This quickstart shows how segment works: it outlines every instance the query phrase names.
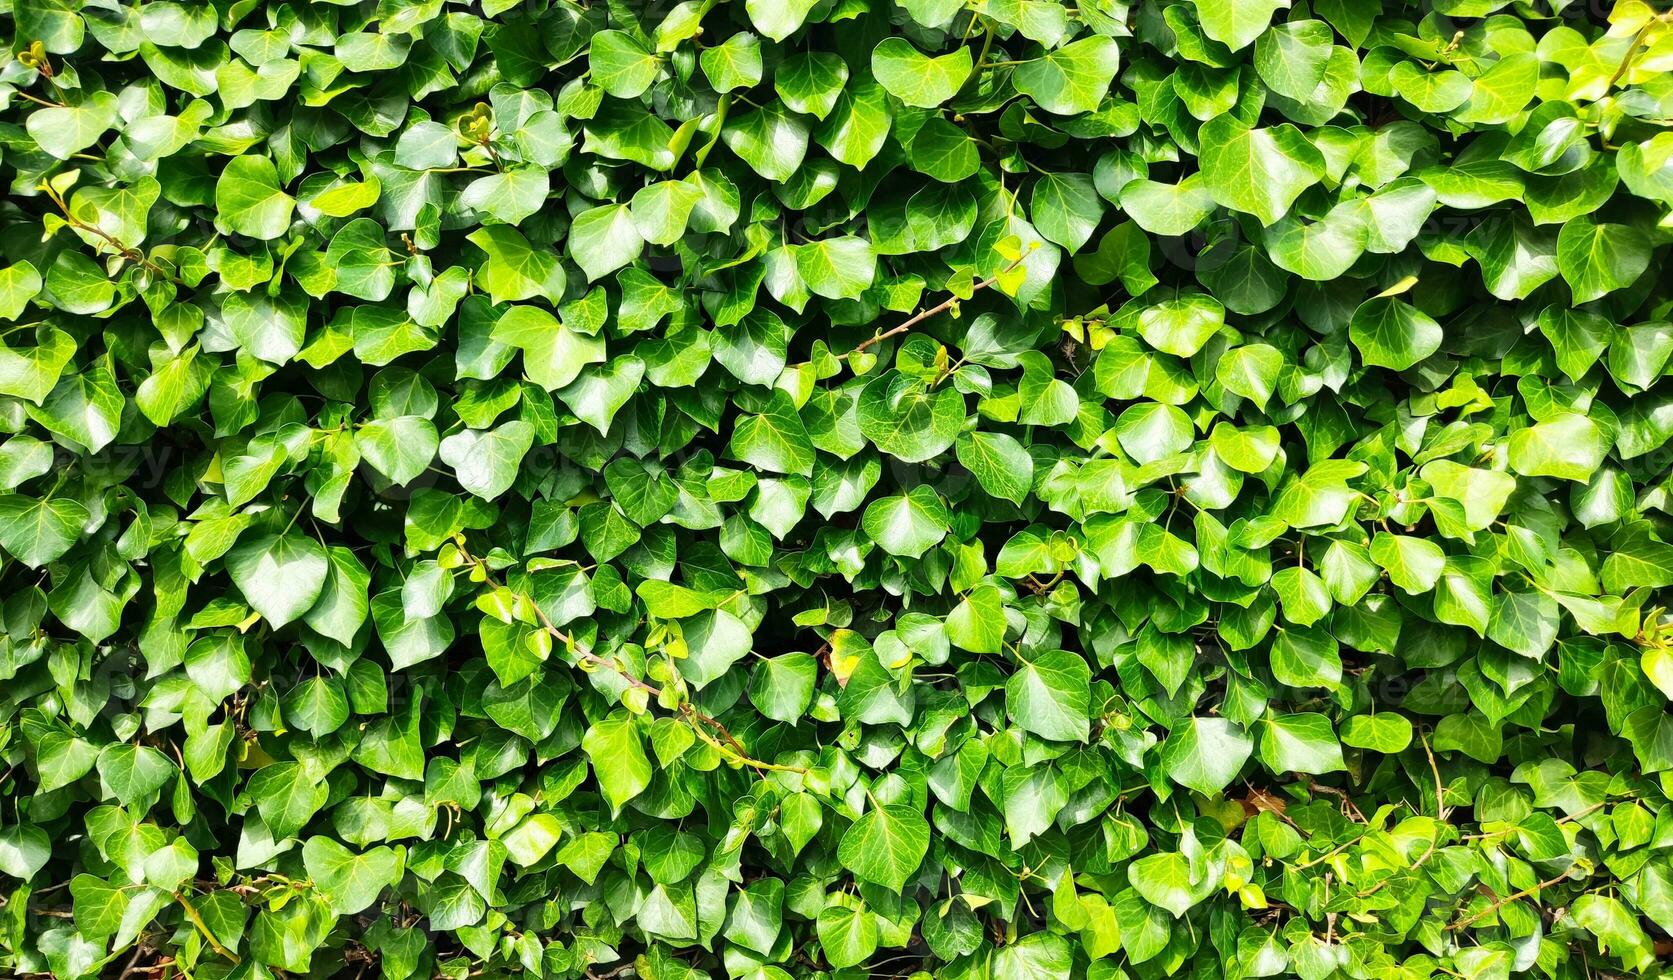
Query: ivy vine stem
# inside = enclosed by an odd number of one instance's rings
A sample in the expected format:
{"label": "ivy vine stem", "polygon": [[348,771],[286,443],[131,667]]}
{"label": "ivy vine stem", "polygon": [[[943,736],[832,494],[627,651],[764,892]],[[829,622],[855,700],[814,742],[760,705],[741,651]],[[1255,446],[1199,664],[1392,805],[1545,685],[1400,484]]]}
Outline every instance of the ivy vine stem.
{"label": "ivy vine stem", "polygon": [[106,243],[125,260],[135,263],[158,277],[178,286],[185,286],[184,282],[150,259],[142,250],[128,245],[100,227],[86,223],[73,214],[59,191],[48,182],[43,182],[42,188],[59,210],[64,221],[71,228],[97,237]]}
{"label": "ivy vine stem", "polygon": [[1494,902],[1486,908],[1467,917],[1455,921],[1446,927],[1446,931],[1459,931],[1479,920],[1494,913],[1508,904],[1539,893],[1544,889],[1568,879],[1571,875],[1566,871],[1556,877],[1543,881]]}
{"label": "ivy vine stem", "polygon": [[[883,341],[906,332],[914,326],[951,308],[966,298],[953,295],[935,306],[920,312],[890,330],[875,335],[845,354],[838,355],[839,359],[847,359]],[[1027,259],[1032,249],[1031,247],[1015,259],[993,276],[975,283],[971,289],[971,295],[992,285],[1017,268]]]}
{"label": "ivy vine stem", "polygon": [[208,927],[195,907],[183,892],[175,892],[174,897],[181,907],[184,913],[214,952],[225,958],[234,965],[238,965],[241,961],[239,957],[220,943]]}
{"label": "ivy vine stem", "polygon": [[[678,715],[691,729],[695,735],[730,761],[765,772],[783,772],[807,775],[811,772],[805,767],[773,763],[754,758],[724,724],[685,698],[678,703]],[[613,660],[594,653],[573,636],[555,625],[532,597],[519,593],[513,593],[519,598],[527,601],[542,629],[553,638],[563,643],[580,661],[610,670],[620,677],[631,687],[660,702],[664,697],[664,689],[635,676]],[[505,588],[495,577],[485,560],[470,553],[461,541],[455,541],[461,558],[476,569],[485,583],[496,590]]]}

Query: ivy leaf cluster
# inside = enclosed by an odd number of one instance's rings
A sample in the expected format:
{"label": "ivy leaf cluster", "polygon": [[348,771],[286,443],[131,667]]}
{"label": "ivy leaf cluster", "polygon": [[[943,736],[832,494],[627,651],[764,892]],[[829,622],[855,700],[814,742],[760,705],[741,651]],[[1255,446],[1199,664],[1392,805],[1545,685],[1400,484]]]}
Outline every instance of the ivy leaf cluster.
{"label": "ivy leaf cluster", "polygon": [[1673,277],[1673,15],[1646,0],[638,0],[9,0],[0,14],[0,757],[0,972],[33,980],[792,978],[1474,980],[1659,976],[1673,950]]}

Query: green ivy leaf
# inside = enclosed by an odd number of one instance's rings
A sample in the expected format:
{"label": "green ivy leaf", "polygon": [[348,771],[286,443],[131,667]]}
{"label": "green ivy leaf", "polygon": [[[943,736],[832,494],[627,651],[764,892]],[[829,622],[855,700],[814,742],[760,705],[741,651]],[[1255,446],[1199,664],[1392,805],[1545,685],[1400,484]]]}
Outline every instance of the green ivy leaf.
{"label": "green ivy leaf", "polygon": [[1329,720],[1324,714],[1302,712],[1269,717],[1260,724],[1259,754],[1262,762],[1273,772],[1279,774],[1293,772],[1320,774],[1345,768],[1339,744]]}
{"label": "green ivy leaf", "polygon": [[732,434],[730,449],[734,456],[751,465],[770,472],[811,476],[815,457],[814,447],[789,395],[782,391],[776,391],[761,413],[741,418]]}
{"label": "green ivy leaf", "polygon": [[332,910],[341,915],[353,915],[372,905],[385,888],[397,884],[401,878],[404,862],[400,851],[387,847],[374,847],[358,855],[328,837],[310,837],[302,849],[304,865],[315,884],[328,897]]}
{"label": "green ivy leaf", "polygon": [[1120,63],[1119,47],[1110,37],[1093,35],[1072,42],[1037,59],[1026,61],[1015,69],[1014,83],[1019,91],[1033,99],[1042,108],[1057,115],[1074,115],[1096,111],[1106,96]]}
{"label": "green ivy leaf", "polygon": [[441,460],[453,468],[461,486],[474,495],[489,500],[502,496],[517,478],[519,465],[533,444],[534,434],[533,426],[521,420],[513,420],[490,430],[463,430],[441,440],[439,447]]}
{"label": "green ivy leaf", "polygon": [[1090,673],[1085,661],[1078,655],[1065,651],[1047,651],[1033,659],[1020,663],[1005,684],[1007,714],[1022,728],[1043,738],[1065,741],[1086,741],[1090,730],[1088,689]]}
{"label": "green ivy leaf", "polygon": [[226,555],[227,571],[247,602],[276,628],[301,618],[319,598],[328,573],[328,560],[325,548],[317,540],[293,533],[267,535],[241,542]]}
{"label": "green ivy leaf", "polygon": [[951,517],[945,505],[932,488],[918,485],[904,494],[877,499],[866,508],[862,523],[865,533],[888,554],[916,559],[940,542],[949,530]]}
{"label": "green ivy leaf", "polygon": [[970,49],[961,47],[946,55],[927,56],[914,47],[910,41],[900,37],[889,37],[880,42],[871,53],[871,73],[885,90],[909,106],[933,109],[950,100],[959,90],[972,70],[972,57]]}
{"label": "green ivy leaf", "polygon": [[1162,770],[1173,781],[1205,795],[1216,795],[1235,779],[1252,752],[1254,742],[1237,724],[1222,718],[1199,717],[1185,720],[1171,732],[1162,747],[1160,759]]}
{"label": "green ivy leaf", "polygon": [[891,892],[900,892],[918,870],[928,852],[930,831],[929,824],[917,808],[898,803],[872,805],[843,835],[838,850],[838,860],[860,880],[878,885]]}
{"label": "green ivy leaf", "polygon": [[1247,47],[1266,31],[1274,13],[1284,5],[1280,0],[1253,0],[1247,3],[1234,3],[1223,0],[1194,0],[1203,31],[1208,37],[1225,45],[1234,51]]}
{"label": "green ivy leaf", "polygon": [[38,568],[63,556],[79,539],[91,516],[85,506],[72,499],[34,499],[19,495],[0,495],[0,546],[14,558],[33,568]]}
{"label": "green ivy leaf", "polygon": [[221,170],[215,186],[215,206],[219,222],[227,232],[264,240],[279,238],[289,228],[296,200],[281,188],[275,164],[265,156],[243,155],[234,158]]}
{"label": "green ivy leaf", "polygon": [[617,98],[634,99],[643,94],[655,80],[660,71],[661,59],[629,33],[617,30],[605,30],[593,35],[589,46],[588,63],[593,79],[606,93]]}
{"label": "green ivy leaf", "polygon": [[1323,155],[1297,128],[1286,124],[1271,128],[1251,128],[1229,114],[1216,117],[1203,125],[1199,138],[1203,149],[1201,163],[1205,189],[1221,206],[1257,216],[1268,227],[1286,215],[1298,196],[1324,176],[1326,165]]}
{"label": "green ivy leaf", "polygon": [[1597,222],[1583,214],[1564,223],[1557,242],[1557,266],[1572,290],[1574,303],[1585,303],[1631,285],[1648,267],[1651,248],[1649,238],[1632,226]]}

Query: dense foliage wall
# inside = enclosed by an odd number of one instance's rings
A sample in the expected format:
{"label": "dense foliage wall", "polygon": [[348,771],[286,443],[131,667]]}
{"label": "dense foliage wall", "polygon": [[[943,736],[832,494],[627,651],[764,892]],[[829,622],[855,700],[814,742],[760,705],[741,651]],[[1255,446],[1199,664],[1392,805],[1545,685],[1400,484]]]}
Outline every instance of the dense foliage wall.
{"label": "dense foliage wall", "polygon": [[1663,609],[1672,580],[1669,217],[1673,192],[1673,14],[1645,3],[1345,0],[694,0],[6,1],[0,99],[0,781],[0,973],[133,978],[808,977],[1586,978],[1658,973],[1673,949],[1673,643]]}

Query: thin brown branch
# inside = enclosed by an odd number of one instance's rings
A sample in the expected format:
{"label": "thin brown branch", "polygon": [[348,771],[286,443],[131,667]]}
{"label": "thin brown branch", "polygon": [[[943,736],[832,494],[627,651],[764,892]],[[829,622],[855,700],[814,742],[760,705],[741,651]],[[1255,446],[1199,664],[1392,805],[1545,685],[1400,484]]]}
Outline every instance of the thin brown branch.
{"label": "thin brown branch", "polygon": [[1541,892],[1545,888],[1559,883],[1570,878],[1566,871],[1562,874],[1515,893],[1503,899],[1498,900],[1481,911],[1452,923],[1446,927],[1447,931],[1457,931],[1465,928],[1478,920],[1494,913],[1508,904]]}
{"label": "thin brown branch", "polygon": [[73,229],[96,236],[105,242],[124,259],[139,265],[156,276],[179,286],[185,286],[184,282],[150,259],[142,250],[128,245],[100,227],[86,223],[72,213],[60,194],[47,185],[48,195],[58,207],[66,224]]}
{"label": "thin brown branch", "polygon": [[1419,736],[1429,764],[1435,785],[1435,793],[1437,809],[1437,818],[1442,821],[1446,820],[1450,809],[1445,804],[1445,791],[1444,784],[1440,776],[1436,759],[1424,733],[1420,731]]}
{"label": "thin brown branch", "polygon": [[[847,354],[839,355],[839,359],[846,359],[864,351],[868,348],[907,331],[916,325],[949,309],[961,301],[961,297],[954,295],[935,306],[920,312],[898,325],[863,342]],[[990,286],[1022,264],[1028,258],[1028,251],[993,276],[975,283],[971,289],[971,295]]]}
{"label": "thin brown branch", "polygon": [[141,970],[137,965],[140,958],[146,951],[147,947],[142,943],[136,942],[132,954],[126,962],[122,970],[118,975],[117,980],[123,980]]}
{"label": "thin brown branch", "polygon": [[[1579,820],[1600,809],[1607,805],[1607,801],[1600,801],[1574,813],[1555,819],[1559,825]],[[1466,835],[1459,839],[1462,841],[1490,840],[1503,837],[1514,831],[1515,827],[1508,827],[1502,830]]]}
{"label": "thin brown branch", "polygon": [[1361,823],[1367,822],[1362,811],[1355,805],[1349,793],[1344,789],[1309,779],[1307,783],[1310,793],[1320,793],[1334,797],[1341,801],[1341,808],[1344,813],[1356,822]]}
{"label": "thin brown branch", "polygon": [[[687,701],[682,701],[679,706],[680,716],[698,737],[726,757],[760,771],[787,772],[805,775],[809,772],[805,767],[782,765],[752,758],[724,724]],[[525,596],[541,628],[551,636],[560,641],[581,661],[613,671],[631,687],[642,691],[652,698],[661,700],[663,689],[634,676],[613,660],[595,654],[576,639],[556,626],[533,599]],[[460,545],[460,555],[477,568],[486,584],[495,589],[503,588],[484,560],[472,555]]]}
{"label": "thin brown branch", "polygon": [[681,703],[680,708],[682,712],[700,723],[708,726],[713,729],[717,736],[739,753],[743,752],[743,746],[719,720],[696,710],[694,706],[688,701]]}

